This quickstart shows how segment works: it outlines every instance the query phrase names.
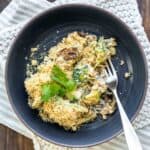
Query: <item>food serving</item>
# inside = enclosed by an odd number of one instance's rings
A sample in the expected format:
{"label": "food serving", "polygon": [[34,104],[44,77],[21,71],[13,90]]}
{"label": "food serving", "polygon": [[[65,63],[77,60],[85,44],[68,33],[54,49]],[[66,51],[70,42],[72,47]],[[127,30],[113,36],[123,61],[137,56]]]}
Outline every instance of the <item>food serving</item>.
{"label": "food serving", "polygon": [[[105,83],[109,75],[105,76],[104,67],[108,73],[108,68],[112,70],[111,66],[107,66],[106,60],[100,61],[108,55],[109,61],[112,60],[118,77],[118,84],[117,93],[125,109],[129,119],[133,121],[142,107],[146,93],[147,87],[147,68],[145,55],[139,41],[126,25],[118,18],[111,13],[99,8],[83,4],[68,4],[49,9],[41,13],[29,21],[21,30],[14,40],[10,48],[5,70],[5,78],[6,88],[10,102],[18,117],[26,127],[38,136],[49,142],[64,146],[81,148],[82,147],[93,146],[110,140],[121,133],[123,128],[120,119],[120,115],[116,108],[112,94],[108,89]],[[87,99],[89,94],[93,91],[97,79],[97,84],[105,85],[105,92],[99,93],[99,99],[96,105],[93,99],[91,104]],[[87,65],[89,72],[93,69],[96,74],[92,73],[92,79],[90,72],[86,77],[78,75],[80,80],[76,80],[73,75],[75,68],[80,69],[80,64]],[[102,45],[97,43],[100,39],[109,45],[107,41],[113,41],[115,44],[106,49]],[[70,57],[66,59],[67,50],[62,50],[67,47],[72,57],[75,62],[71,62]],[[88,50],[92,44],[95,40],[95,48]],[[71,53],[77,48],[77,57]],[[77,94],[80,88],[83,94]],[[98,52],[97,45],[101,45]],[[80,112],[78,108],[83,108]],[[109,48],[107,53],[104,51]],[[77,132],[72,133],[72,130]],[[101,51],[102,47],[105,49]]]}
{"label": "food serving", "polygon": [[24,83],[28,97],[28,102],[29,106],[33,109],[37,109],[42,120],[47,122],[56,123],[68,130],[76,131],[83,124],[92,121],[97,117],[99,117],[102,119],[106,119],[115,111],[116,105],[115,101],[112,94],[107,87],[104,80],[105,76],[105,66],[107,59],[111,57],[117,53],[115,48],[117,44],[114,38],[110,38],[98,37],[95,35],[82,32],[75,32],[70,33],[60,41],[57,45],[52,47],[39,65],[36,60],[32,60],[32,65],[36,66],[36,72],[29,71],[27,66],[27,76]]}

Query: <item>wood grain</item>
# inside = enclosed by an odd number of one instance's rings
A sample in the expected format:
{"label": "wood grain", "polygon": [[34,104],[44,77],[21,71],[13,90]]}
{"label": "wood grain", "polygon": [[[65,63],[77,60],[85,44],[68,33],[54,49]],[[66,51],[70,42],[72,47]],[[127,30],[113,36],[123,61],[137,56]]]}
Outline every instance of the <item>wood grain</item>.
{"label": "wood grain", "polygon": [[23,136],[12,130],[8,128],[3,126],[4,125],[0,125],[0,150],[33,150],[33,145],[31,140]]}
{"label": "wood grain", "polygon": [[0,0],[0,12],[8,5],[11,0]]}
{"label": "wood grain", "polygon": [[[32,141],[10,129],[1,125],[0,126],[0,150],[33,150],[33,146]],[[141,15],[142,15],[143,21],[143,25],[147,34],[147,35],[150,41],[150,0],[137,0]],[[0,0],[0,11],[2,11],[2,9],[6,7],[11,0]],[[51,1],[51,2],[56,0],[48,0]]]}
{"label": "wood grain", "polygon": [[6,132],[7,128],[1,125],[0,126],[0,150],[6,150]]}
{"label": "wood grain", "polygon": [[138,2],[138,4],[140,11],[141,14],[143,19],[143,25],[146,30],[150,30],[150,0],[137,0]]}

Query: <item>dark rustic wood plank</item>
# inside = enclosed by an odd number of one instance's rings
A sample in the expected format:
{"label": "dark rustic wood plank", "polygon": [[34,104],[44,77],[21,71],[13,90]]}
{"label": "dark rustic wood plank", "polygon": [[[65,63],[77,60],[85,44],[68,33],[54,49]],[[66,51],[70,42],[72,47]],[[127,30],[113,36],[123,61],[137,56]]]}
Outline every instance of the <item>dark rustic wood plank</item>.
{"label": "dark rustic wood plank", "polygon": [[150,0],[143,0],[145,1],[144,6],[145,6],[144,9],[145,9],[144,12],[144,26],[146,29],[150,29]]}
{"label": "dark rustic wood plank", "polygon": [[143,26],[144,24],[145,29],[150,29],[150,0],[137,0],[140,11],[143,18]]}
{"label": "dark rustic wood plank", "polygon": [[[17,142],[17,134],[13,131],[8,128],[7,127],[7,131],[6,135],[7,133],[6,144],[7,142],[6,146],[6,150],[9,150],[13,147],[14,150],[20,150],[18,148],[21,143],[19,142]],[[16,144],[17,143],[19,144]]]}
{"label": "dark rustic wood plank", "polygon": [[12,150],[13,147],[13,150],[33,150],[33,145],[31,140],[19,134],[8,128],[7,127],[7,131],[6,135],[7,133],[6,137],[7,135],[6,142],[6,150]]}
{"label": "dark rustic wood plank", "polygon": [[23,140],[23,149],[26,150],[33,150],[33,145],[32,141],[27,138],[24,137]]}
{"label": "dark rustic wood plank", "polygon": [[11,0],[0,0],[0,12],[8,5]]}
{"label": "dark rustic wood plank", "polygon": [[148,34],[147,35],[150,42],[150,28],[148,29],[147,29],[144,31]]}
{"label": "dark rustic wood plank", "polygon": [[5,150],[6,148],[6,127],[5,127],[1,125],[0,126],[0,150]]}
{"label": "dark rustic wood plank", "polygon": [[0,150],[33,150],[33,145],[31,140],[23,136],[8,128],[2,125],[0,125]]}
{"label": "dark rustic wood plank", "polygon": [[143,8],[143,4],[142,4],[144,0],[137,0],[138,5],[141,15],[143,16],[144,13]]}

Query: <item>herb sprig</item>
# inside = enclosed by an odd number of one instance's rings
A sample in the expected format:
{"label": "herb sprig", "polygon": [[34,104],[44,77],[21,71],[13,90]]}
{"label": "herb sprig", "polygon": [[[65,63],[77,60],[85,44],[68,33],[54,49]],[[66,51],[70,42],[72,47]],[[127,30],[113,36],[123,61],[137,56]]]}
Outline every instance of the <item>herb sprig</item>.
{"label": "herb sprig", "polygon": [[61,96],[61,97],[65,96],[71,100],[74,99],[74,96],[72,95],[72,91],[76,89],[76,84],[74,80],[68,78],[66,74],[62,69],[61,71],[61,68],[56,65],[54,65],[52,69],[51,75],[50,76],[52,80],[51,82],[46,84],[42,85],[41,90],[42,90],[42,94],[41,99],[44,101],[49,101],[52,97],[57,96]]}

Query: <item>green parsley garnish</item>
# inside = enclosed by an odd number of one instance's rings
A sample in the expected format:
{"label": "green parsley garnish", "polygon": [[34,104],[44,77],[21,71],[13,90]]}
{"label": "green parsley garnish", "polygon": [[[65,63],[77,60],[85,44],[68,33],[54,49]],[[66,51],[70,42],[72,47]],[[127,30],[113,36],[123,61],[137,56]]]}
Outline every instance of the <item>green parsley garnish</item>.
{"label": "green parsley garnish", "polygon": [[51,78],[53,80],[62,86],[68,91],[71,91],[75,89],[76,85],[74,81],[75,80],[68,79],[67,76],[58,66],[54,65],[52,69]]}
{"label": "green parsley garnish", "polygon": [[42,96],[41,97],[43,101],[49,101],[51,97],[55,96],[59,94],[61,89],[60,85],[56,84],[58,83],[52,82],[48,84],[44,84],[42,87]]}
{"label": "green parsley garnish", "polygon": [[73,99],[73,95],[71,95],[71,91],[75,90],[76,86],[76,84],[74,80],[70,79],[67,78],[67,76],[58,66],[54,65],[52,69],[51,76],[52,82],[50,83],[44,84],[42,87],[42,94],[41,99],[44,101],[49,101],[52,97],[57,96],[61,96],[61,97],[65,96],[69,99],[71,100]]}

